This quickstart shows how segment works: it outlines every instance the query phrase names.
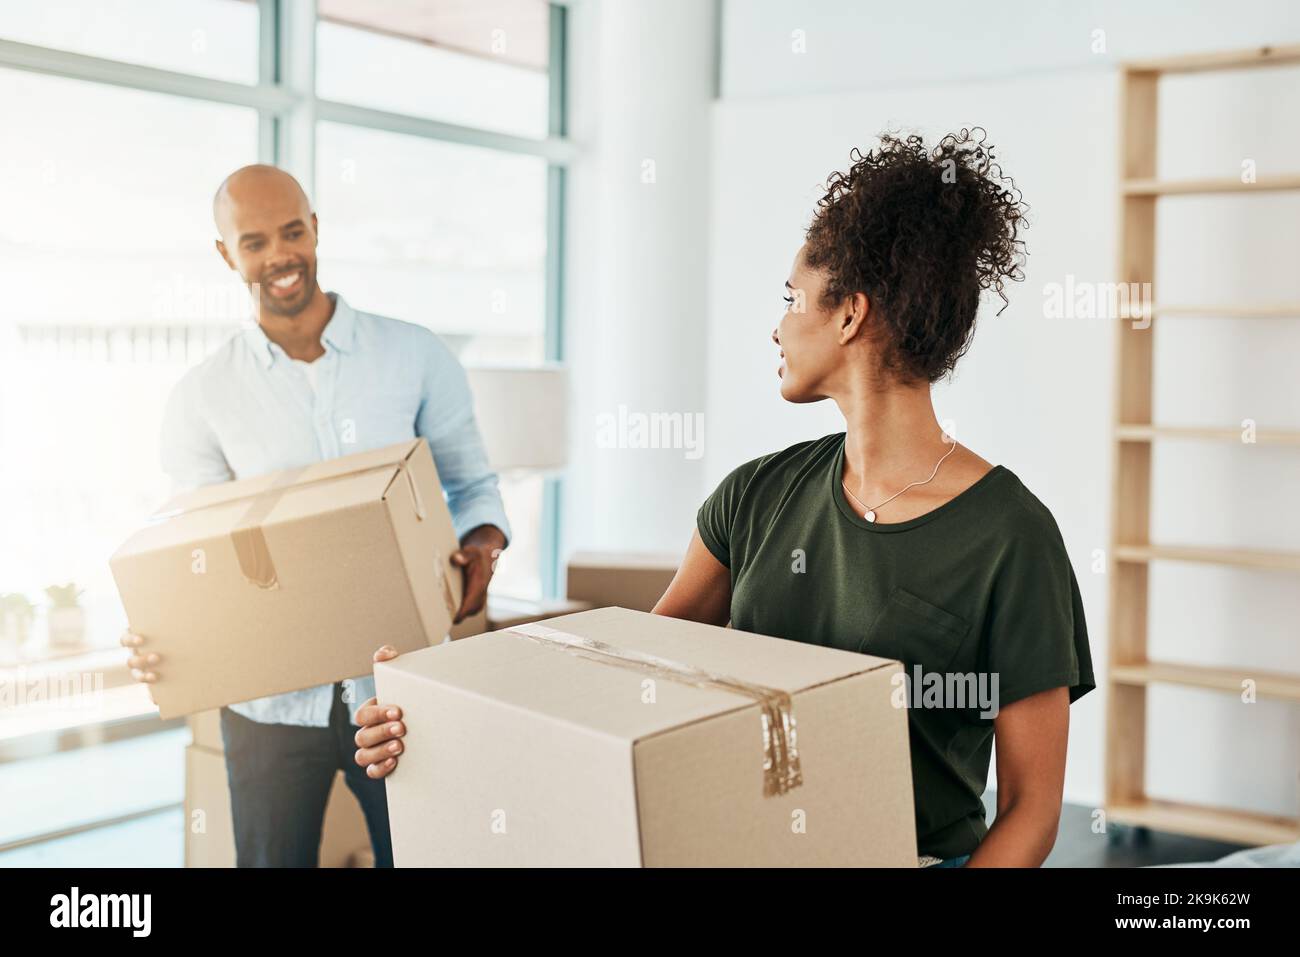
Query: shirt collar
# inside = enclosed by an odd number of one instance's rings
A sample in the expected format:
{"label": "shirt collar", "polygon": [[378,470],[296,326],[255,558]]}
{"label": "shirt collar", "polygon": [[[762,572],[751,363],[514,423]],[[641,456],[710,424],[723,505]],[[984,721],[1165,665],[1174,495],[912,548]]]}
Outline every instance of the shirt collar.
{"label": "shirt collar", "polygon": [[337,292],[326,293],[334,303],[334,311],[322,334],[323,340],[338,351],[346,353],[351,351],[354,346],[356,313]]}
{"label": "shirt collar", "polygon": [[[334,311],[322,334],[323,342],[337,351],[345,353],[352,351],[355,340],[355,327],[356,317],[355,310],[338,294],[334,292],[326,293],[334,303]],[[245,329],[245,337],[254,354],[263,367],[269,368],[274,362],[277,355],[284,352],[268,338],[258,322]]]}

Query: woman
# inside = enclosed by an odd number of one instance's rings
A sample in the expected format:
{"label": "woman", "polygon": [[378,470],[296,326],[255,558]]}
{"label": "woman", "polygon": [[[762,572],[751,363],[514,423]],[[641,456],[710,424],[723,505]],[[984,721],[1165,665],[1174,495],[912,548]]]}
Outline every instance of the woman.
{"label": "woman", "polygon": [[[849,171],[832,175],[785,285],[786,312],[771,337],[780,350],[781,395],[790,402],[836,401],[847,430],[754,459],[733,470],[703,503],[685,559],[654,613],[901,660],[908,676],[909,725],[918,848],[924,863],[954,866],[1038,866],[1053,847],[1060,813],[1070,704],[1095,686],[1080,592],[1051,512],[1003,465],[994,466],[944,433],[936,420],[929,387],[952,370],[969,345],[982,292],[1022,278],[1024,204],[982,137],[965,130],[928,151],[918,136],[883,136],[878,150],[854,155]],[[400,709],[370,701],[358,711],[357,760],[375,778],[392,772],[402,748]],[[998,758],[997,816],[991,829],[986,824],[982,799],[995,738]],[[920,695],[939,675],[944,693]]]}

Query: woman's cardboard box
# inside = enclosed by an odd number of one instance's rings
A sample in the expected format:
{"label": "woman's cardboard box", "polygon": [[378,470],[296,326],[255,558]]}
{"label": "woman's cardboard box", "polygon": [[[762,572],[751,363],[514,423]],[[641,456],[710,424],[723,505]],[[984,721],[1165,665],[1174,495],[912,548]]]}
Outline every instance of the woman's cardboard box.
{"label": "woman's cardboard box", "polygon": [[893,692],[903,670],[898,662],[623,609],[604,608],[497,631],[405,655],[375,667],[379,701],[400,705],[407,728],[400,764],[386,782],[395,860],[397,866],[917,866],[906,710]]}

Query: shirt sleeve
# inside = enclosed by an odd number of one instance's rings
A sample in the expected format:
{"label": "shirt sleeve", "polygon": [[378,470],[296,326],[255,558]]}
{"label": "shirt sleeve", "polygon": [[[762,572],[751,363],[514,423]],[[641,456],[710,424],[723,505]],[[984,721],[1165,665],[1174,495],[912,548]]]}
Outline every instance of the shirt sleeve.
{"label": "shirt sleeve", "polygon": [[733,530],[743,494],[762,459],[760,458],[746,463],[732,470],[705,500],[697,512],[696,523],[701,540],[717,560],[726,567],[731,568]]}
{"label": "shirt sleeve", "polygon": [[987,636],[988,671],[997,678],[999,709],[1019,700],[1056,687],[1068,687],[1071,704],[1095,687],[1086,623],[1078,583],[1056,523],[1049,516],[1030,516],[1024,533],[1013,542],[994,584]]}
{"label": "shirt sleeve", "polygon": [[233,474],[202,407],[200,382],[192,371],[181,379],[171,392],[164,409],[160,441],[161,465],[171,482],[173,494],[179,494],[202,486],[231,481]]}
{"label": "shirt sleeve", "polygon": [[416,420],[416,434],[429,442],[458,538],[481,525],[492,525],[500,529],[509,544],[511,534],[499,488],[497,474],[491,470],[474,415],[472,396],[464,369],[456,358],[434,334],[423,330],[428,355],[423,382],[423,394]]}

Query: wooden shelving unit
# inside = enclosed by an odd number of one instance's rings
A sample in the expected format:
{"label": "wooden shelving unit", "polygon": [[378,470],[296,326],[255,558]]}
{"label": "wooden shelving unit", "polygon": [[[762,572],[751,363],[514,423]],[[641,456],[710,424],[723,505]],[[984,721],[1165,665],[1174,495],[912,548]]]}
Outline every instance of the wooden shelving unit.
{"label": "wooden shelving unit", "polygon": [[[1154,332],[1159,323],[1183,318],[1260,319],[1300,318],[1300,302],[1261,305],[1148,305],[1140,316],[1121,316],[1117,341],[1109,632],[1111,636],[1106,739],[1106,805],[1108,821],[1258,846],[1300,840],[1300,817],[1276,816],[1148,798],[1145,792],[1147,688],[1160,683],[1240,694],[1244,678],[1252,679],[1257,695],[1300,705],[1300,675],[1261,672],[1253,668],[1211,667],[1148,660],[1148,578],[1152,561],[1196,562],[1288,573],[1300,572],[1300,553],[1153,544],[1150,539],[1151,460],[1155,440],[1241,441],[1236,428],[1161,426],[1152,421]],[[1263,177],[1251,184],[1232,179],[1163,180],[1157,179],[1158,80],[1168,74],[1300,64],[1300,44],[1126,64],[1122,72],[1119,278],[1122,283],[1155,283],[1157,206],[1163,197],[1300,190],[1300,174]],[[1260,444],[1300,445],[1300,432],[1260,429],[1255,437]]]}

